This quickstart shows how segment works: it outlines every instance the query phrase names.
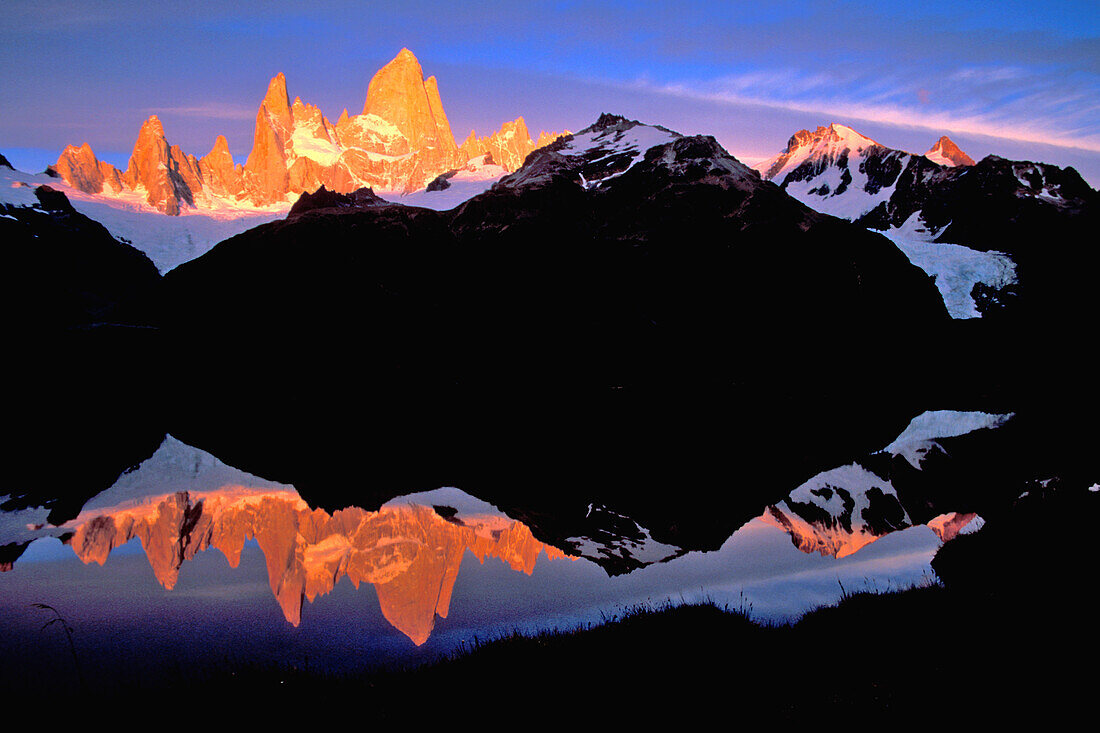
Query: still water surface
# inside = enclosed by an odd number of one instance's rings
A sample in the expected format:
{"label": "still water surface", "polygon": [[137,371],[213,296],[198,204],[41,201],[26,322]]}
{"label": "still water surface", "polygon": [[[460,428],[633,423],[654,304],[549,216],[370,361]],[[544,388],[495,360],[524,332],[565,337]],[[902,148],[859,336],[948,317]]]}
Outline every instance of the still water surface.
{"label": "still water surface", "polygon": [[[169,436],[154,455],[85,505],[79,516],[57,528],[45,523],[45,510],[27,509],[0,516],[0,544],[30,544],[0,575],[0,646],[5,674],[64,684],[78,666],[83,674],[133,675],[174,666],[184,670],[229,662],[286,663],[336,671],[426,661],[473,641],[518,630],[528,632],[596,623],[638,606],[707,599],[747,611],[762,621],[788,621],[815,607],[835,602],[847,590],[900,588],[933,580],[929,562],[943,540],[981,527],[980,517],[947,513],[926,524],[914,524],[890,494],[890,485],[855,463],[821,473],[736,531],[716,552],[690,552],[652,539],[640,525],[626,536],[575,537],[562,549],[538,541],[531,529],[464,491],[445,488],[392,500],[375,512],[354,507],[332,512],[309,507],[292,487],[250,475]],[[918,418],[888,449],[917,466],[936,435],[995,426],[1000,418],[972,412]],[[58,610],[73,630],[76,664],[60,624],[42,628],[54,615],[32,604],[47,604]],[[622,573],[620,561],[625,557],[635,569]],[[895,511],[880,511],[884,500]]]}

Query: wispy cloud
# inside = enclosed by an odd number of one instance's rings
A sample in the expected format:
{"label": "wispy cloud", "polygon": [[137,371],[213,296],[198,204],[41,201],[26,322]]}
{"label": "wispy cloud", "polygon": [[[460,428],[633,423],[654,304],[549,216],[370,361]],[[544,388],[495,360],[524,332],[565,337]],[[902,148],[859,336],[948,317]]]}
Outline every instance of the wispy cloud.
{"label": "wispy cloud", "polygon": [[1100,103],[1094,78],[1005,65],[969,66],[934,74],[903,68],[866,70],[855,64],[838,64],[827,69],[808,72],[795,68],[755,70],[704,81],[657,83],[641,80],[634,82],[637,87],[690,99],[762,106],[790,111],[822,114],[840,121],[851,119],[1068,147],[1100,152]]}

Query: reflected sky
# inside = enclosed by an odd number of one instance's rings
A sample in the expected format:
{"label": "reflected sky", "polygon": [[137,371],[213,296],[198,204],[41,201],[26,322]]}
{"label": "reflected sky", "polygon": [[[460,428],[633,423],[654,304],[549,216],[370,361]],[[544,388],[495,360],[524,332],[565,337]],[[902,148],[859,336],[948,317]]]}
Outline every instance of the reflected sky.
{"label": "reflected sky", "polygon": [[638,606],[707,600],[750,611],[755,619],[789,621],[810,608],[835,602],[845,590],[891,590],[931,579],[929,562],[941,540],[926,526],[891,534],[842,560],[798,551],[785,532],[754,519],[730,538],[718,552],[691,552],[677,559],[611,578],[594,562],[540,557],[529,576],[495,557],[479,561],[472,550],[463,551],[446,618],[437,618],[430,638],[418,644],[386,618],[373,585],[363,582],[357,590],[345,577],[330,592],[305,603],[299,625],[290,624],[271,593],[264,554],[256,540],[245,542],[238,568],[231,568],[219,551],[200,552],[183,567],[171,591],[160,585],[137,538],[116,549],[104,565],[82,563],[68,546],[53,538],[35,541],[11,571],[0,575],[0,600],[9,662],[22,654],[9,645],[20,640],[40,641],[41,614],[29,606],[44,601],[60,609],[76,630],[82,649],[106,665],[139,666],[150,648],[159,649],[158,657],[208,665],[226,654],[257,661],[291,661],[308,657],[323,667],[341,669],[431,659],[475,638],[484,639],[518,630],[532,633],[596,623]]}

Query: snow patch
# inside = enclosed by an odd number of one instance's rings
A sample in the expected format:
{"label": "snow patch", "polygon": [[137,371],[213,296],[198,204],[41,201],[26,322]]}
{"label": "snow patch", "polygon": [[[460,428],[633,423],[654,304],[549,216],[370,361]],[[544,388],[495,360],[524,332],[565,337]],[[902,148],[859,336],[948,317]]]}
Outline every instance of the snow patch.
{"label": "snow patch", "polygon": [[956,163],[944,155],[938,150],[930,151],[924,155],[932,162],[947,167],[955,167]]}
{"label": "snow patch", "polygon": [[447,179],[449,186],[442,190],[429,191],[424,189],[408,193],[393,192],[383,198],[394,203],[443,211],[453,209],[468,200],[488,190],[508,172],[503,167],[487,162],[489,155],[485,154],[471,159],[460,169]]}
{"label": "snow patch", "polygon": [[382,505],[382,507],[389,508],[407,506],[445,506],[455,509],[459,518],[466,516],[475,516],[479,517],[492,516],[507,518],[498,508],[455,487],[442,487],[431,491],[418,492],[393,498]]}
{"label": "snow patch", "polygon": [[[866,191],[870,179],[863,170],[865,158],[862,154],[863,149],[842,148],[834,144],[827,154],[837,157],[847,151],[847,169],[834,165],[827,166],[823,172],[811,179],[786,183],[785,191],[801,202],[823,213],[853,221],[865,215],[881,204],[889,201],[896,188],[897,180],[873,193]],[[841,194],[836,192],[842,185],[845,170],[851,178]],[[903,153],[899,162],[903,170],[906,165],[909,154]],[[821,193],[824,186],[828,187],[827,192]],[[877,145],[863,137],[871,145]],[[785,166],[784,170],[789,170],[791,166]]]}
{"label": "snow patch", "polygon": [[[600,183],[623,174],[643,159],[649,149],[670,143],[678,137],[676,133],[657,127],[639,124],[625,130],[613,128],[577,134],[558,151],[563,155],[571,157],[597,155],[589,159],[589,163],[597,163],[608,158],[626,153],[632,156],[630,163],[624,168],[600,179]],[[585,187],[590,187],[598,182],[589,180]]]}
{"label": "snow patch", "polygon": [[963,535],[975,533],[985,526],[985,519],[977,515],[975,518],[966,524],[963,528],[959,530],[958,534]]}
{"label": "snow patch", "polygon": [[683,554],[680,548],[654,540],[648,530],[629,517],[610,510],[603,506],[595,506],[590,504],[585,519],[590,517],[594,509],[599,513],[607,514],[634,525],[637,537],[632,537],[601,532],[602,537],[596,538],[581,536],[571,537],[564,540],[573,547],[571,555],[584,557],[597,561],[610,558],[630,559],[643,565],[649,565],[662,562]]}
{"label": "snow patch", "polygon": [[295,157],[306,157],[325,167],[329,167],[338,162],[343,152],[342,148],[328,139],[326,135],[320,138],[318,130],[312,130],[306,125],[297,125],[291,138],[291,147]]}
{"label": "snow patch", "polygon": [[396,125],[373,113],[366,113],[349,118],[348,123],[351,127],[363,133],[367,133],[388,139],[401,139],[405,137]]}

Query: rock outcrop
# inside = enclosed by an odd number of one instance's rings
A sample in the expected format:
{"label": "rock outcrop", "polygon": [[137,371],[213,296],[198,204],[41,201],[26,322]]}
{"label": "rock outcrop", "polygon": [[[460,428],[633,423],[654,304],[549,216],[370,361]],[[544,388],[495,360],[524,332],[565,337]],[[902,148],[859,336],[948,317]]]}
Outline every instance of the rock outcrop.
{"label": "rock outcrop", "polygon": [[288,213],[288,217],[298,216],[308,211],[323,209],[358,209],[367,207],[393,205],[376,195],[370,188],[362,188],[347,194],[342,194],[328,189],[323,185],[312,193],[306,192],[299,197]]}

